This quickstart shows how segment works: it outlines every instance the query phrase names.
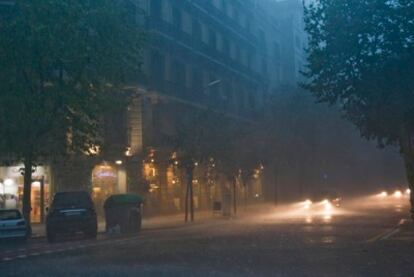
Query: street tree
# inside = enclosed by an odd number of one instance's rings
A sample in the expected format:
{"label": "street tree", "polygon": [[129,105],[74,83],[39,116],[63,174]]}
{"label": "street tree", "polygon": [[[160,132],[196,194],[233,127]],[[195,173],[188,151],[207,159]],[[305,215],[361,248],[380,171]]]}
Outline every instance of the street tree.
{"label": "street tree", "polygon": [[[393,144],[399,146],[405,162],[408,182],[411,189],[411,203],[414,207],[414,79],[414,2],[409,0],[382,1],[372,0],[365,1],[353,0],[346,1],[322,0],[305,5],[305,18],[306,30],[309,34],[308,57],[308,64],[304,74],[308,80],[304,85],[319,101],[337,105],[342,109],[344,116],[358,127],[362,136],[368,139],[377,141],[380,146]],[[412,216],[414,220],[414,208],[412,208]]]}
{"label": "street tree", "polygon": [[47,1],[15,0],[7,11],[0,16],[0,138],[1,156],[16,162],[24,162],[24,171],[23,215],[30,223],[32,169],[37,163],[45,161],[55,155],[74,153],[93,153],[100,144],[100,129],[102,110],[106,107],[110,107],[122,93],[118,93],[121,87],[135,79],[140,70],[142,44],[145,37],[137,25],[138,9],[129,1],[94,0],[90,1]]}
{"label": "street tree", "polygon": [[176,154],[175,158],[185,173],[186,179],[185,210],[185,222],[189,220],[194,221],[193,183],[194,177],[194,171],[196,167],[208,164],[211,159],[219,156],[222,152],[226,151],[226,147],[232,138],[227,136],[226,123],[228,119],[221,112],[212,110],[207,107],[203,108],[197,108],[190,112],[183,114],[183,116],[177,119],[175,131],[173,135],[168,138],[169,143]]}
{"label": "street tree", "polygon": [[240,120],[236,122],[229,122],[225,129],[227,133],[225,137],[230,138],[224,140],[222,150],[216,154],[216,158],[218,166],[218,171],[227,178],[228,182],[232,185],[233,213],[237,214],[238,191],[237,193],[238,184],[242,185],[245,191],[248,189],[247,187],[257,170],[262,170],[263,163],[269,158],[268,154],[273,145],[268,145],[264,135],[265,131],[264,126],[258,122]]}

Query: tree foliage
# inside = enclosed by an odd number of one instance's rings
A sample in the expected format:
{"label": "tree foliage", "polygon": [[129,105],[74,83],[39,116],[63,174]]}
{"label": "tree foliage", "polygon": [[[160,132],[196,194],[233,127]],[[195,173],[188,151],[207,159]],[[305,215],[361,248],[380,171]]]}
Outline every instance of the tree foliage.
{"label": "tree foliage", "polygon": [[[2,156],[6,154],[14,160],[25,162],[26,169],[41,159],[45,159],[56,153],[85,152],[100,143],[99,128],[102,110],[110,96],[112,104],[114,92],[118,93],[121,86],[135,79],[140,69],[142,47],[144,36],[137,24],[138,9],[128,1],[95,0],[75,1],[63,1],[44,0],[40,1],[16,0],[10,9],[3,13],[0,19],[0,129]],[[29,192],[30,180],[25,180],[25,192]]]}
{"label": "tree foliage", "polygon": [[369,139],[376,139],[381,143],[399,143],[402,125],[412,130],[414,126],[414,94],[413,89],[414,77],[414,2],[405,0],[397,1],[380,1],[376,0],[360,1],[343,1],[323,0],[310,5],[305,11],[306,29],[309,34],[309,63],[305,74],[310,80],[306,85],[320,101],[339,104],[345,112],[346,117],[358,126],[363,136]]}
{"label": "tree foliage", "polygon": [[357,126],[364,137],[378,141],[380,145],[393,144],[399,145],[406,161],[408,178],[412,188],[414,184],[414,152],[412,147],[414,127],[414,3],[410,0],[397,0],[393,1],[377,0],[351,0],[347,1],[327,0],[321,0],[312,3],[305,7],[305,16],[306,30],[309,34],[308,59],[309,63],[304,73],[309,80],[305,85],[320,101],[339,105],[344,112],[345,116]]}

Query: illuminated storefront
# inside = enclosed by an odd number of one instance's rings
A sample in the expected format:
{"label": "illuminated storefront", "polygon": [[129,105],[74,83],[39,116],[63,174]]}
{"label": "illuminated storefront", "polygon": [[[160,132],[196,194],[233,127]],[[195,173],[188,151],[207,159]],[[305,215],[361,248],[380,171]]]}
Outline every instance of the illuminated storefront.
{"label": "illuminated storefront", "polygon": [[[23,166],[19,165],[18,166],[0,167],[0,208],[13,208],[22,209],[23,189],[24,180],[21,172]],[[31,204],[32,208],[31,213],[31,218],[32,222],[37,223],[44,221],[45,209],[49,202],[50,192],[50,171],[49,167],[43,166],[37,166],[32,176],[31,197]]]}
{"label": "illuminated storefront", "polygon": [[126,178],[126,173],[123,167],[121,162],[112,163],[105,162],[96,166],[95,166],[92,172],[92,196],[99,215],[103,215],[103,203],[110,195],[122,193],[126,193],[127,189]]}

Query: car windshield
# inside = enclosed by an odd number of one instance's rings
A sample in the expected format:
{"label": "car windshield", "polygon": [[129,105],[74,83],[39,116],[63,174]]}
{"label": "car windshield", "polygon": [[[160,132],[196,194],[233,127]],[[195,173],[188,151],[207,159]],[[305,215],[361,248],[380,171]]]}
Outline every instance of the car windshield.
{"label": "car windshield", "polygon": [[4,211],[0,211],[0,221],[7,220],[16,220],[21,218],[21,215],[19,211],[15,210],[2,210]]}
{"label": "car windshield", "polygon": [[55,195],[53,202],[53,206],[56,208],[77,207],[83,207],[87,206],[88,207],[92,205],[89,195],[85,192],[66,192],[64,193],[59,193]]}

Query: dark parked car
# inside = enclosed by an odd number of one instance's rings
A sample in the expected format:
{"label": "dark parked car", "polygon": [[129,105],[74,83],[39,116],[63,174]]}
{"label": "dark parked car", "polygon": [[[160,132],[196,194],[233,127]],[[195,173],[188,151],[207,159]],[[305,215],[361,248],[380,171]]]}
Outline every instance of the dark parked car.
{"label": "dark parked car", "polygon": [[46,220],[46,230],[48,241],[53,242],[58,234],[73,234],[81,232],[88,238],[96,238],[97,234],[97,215],[89,192],[79,191],[77,192],[60,192],[55,194],[51,207],[49,208]]}

